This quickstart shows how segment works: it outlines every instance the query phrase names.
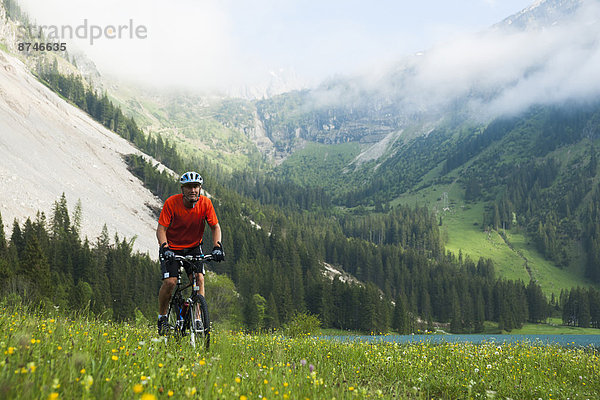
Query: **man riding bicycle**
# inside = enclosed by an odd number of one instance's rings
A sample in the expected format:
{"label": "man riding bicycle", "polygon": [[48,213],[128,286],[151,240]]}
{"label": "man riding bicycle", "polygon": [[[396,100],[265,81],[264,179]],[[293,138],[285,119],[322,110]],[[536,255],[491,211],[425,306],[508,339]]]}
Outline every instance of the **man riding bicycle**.
{"label": "man riding bicycle", "polygon": [[[163,334],[163,326],[166,326],[169,299],[177,282],[179,263],[174,259],[176,254],[184,256],[191,255],[203,255],[201,245],[206,221],[210,227],[213,243],[212,257],[214,261],[224,261],[224,254],[221,242],[221,229],[212,202],[208,197],[200,195],[200,190],[204,179],[196,172],[185,172],[180,179],[182,193],[171,196],[164,203],[159,219],[156,233],[160,248],[159,252],[161,263],[162,277],[163,281],[159,293],[158,334]],[[200,295],[204,296],[204,268],[202,263],[202,270],[196,274]],[[186,272],[191,281],[191,267],[186,266]]]}

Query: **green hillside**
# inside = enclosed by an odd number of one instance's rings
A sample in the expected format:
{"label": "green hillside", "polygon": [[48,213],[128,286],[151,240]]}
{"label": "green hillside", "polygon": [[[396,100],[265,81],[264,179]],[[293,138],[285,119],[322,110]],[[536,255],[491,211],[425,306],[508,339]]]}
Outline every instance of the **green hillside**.
{"label": "green hillside", "polygon": [[347,182],[351,175],[344,173],[360,151],[360,145],[352,142],[348,143],[330,145],[308,142],[305,147],[293,153],[282,165],[279,170],[280,175],[302,186],[318,186],[323,188],[330,192],[350,187],[357,182]]}
{"label": "green hillside", "polygon": [[256,145],[250,138],[249,131],[253,129],[254,119],[253,113],[254,108],[250,102],[242,100],[206,97],[184,93],[150,93],[138,88],[122,85],[113,85],[110,95],[111,100],[124,110],[125,114],[135,119],[145,132],[159,135],[177,144],[180,150],[192,157],[203,157],[208,155],[223,168],[230,171],[261,166],[263,157]]}
{"label": "green hillside", "polygon": [[[452,121],[441,124],[428,135],[395,140],[381,159],[355,165],[358,155],[370,146],[354,141],[336,144],[327,144],[308,141],[290,154],[281,165],[272,167],[274,182],[287,187],[289,192],[300,193],[294,186],[308,190],[322,190],[340,210],[388,210],[398,205],[425,205],[442,220],[441,231],[446,250],[478,260],[480,256],[493,258],[499,276],[526,282],[533,279],[540,283],[545,293],[558,295],[561,290],[579,286],[598,285],[590,279],[589,264],[582,238],[584,227],[580,221],[592,197],[592,184],[573,172],[590,161],[590,145],[596,140],[589,133],[589,126],[595,123],[597,107],[588,105],[559,107],[537,107],[517,117],[500,119],[484,124]],[[174,100],[161,104],[147,100],[139,100],[148,129],[167,135],[184,154],[210,155],[214,161],[229,170],[270,169],[247,133],[254,125],[253,115],[256,106],[265,113],[265,102],[254,103],[242,100],[216,100],[203,102],[196,100]],[[553,163],[555,171],[550,185],[541,188],[539,200],[520,200],[535,205],[536,209],[523,212],[523,205],[511,204],[511,211],[504,210],[505,225],[494,226],[491,215],[494,205],[502,207],[505,193],[519,173],[519,166],[538,165],[543,168],[544,163]],[[573,217],[555,216],[556,233],[554,255],[540,245],[537,224],[546,225],[546,216],[573,201],[572,188],[577,184],[586,188],[569,212]],[[294,103],[285,102],[285,112],[276,126],[292,128],[293,119],[284,124],[286,114],[294,115]],[[263,202],[273,202],[273,185],[263,182],[269,194],[251,194]],[[247,194],[254,190],[244,184],[237,186]],[[279,101],[267,104],[272,115]],[[514,211],[518,224],[507,224]],[[276,145],[286,147],[284,138],[278,138]],[[149,110],[155,119],[147,118]],[[583,133],[587,122],[588,134]]]}
{"label": "green hillside", "polygon": [[581,245],[577,243],[568,243],[571,260],[567,268],[561,268],[554,262],[545,258],[536,247],[531,236],[525,229],[515,228],[501,231],[502,235],[496,230],[483,228],[484,209],[487,203],[485,201],[467,202],[464,198],[465,190],[456,177],[450,184],[441,184],[429,183],[439,179],[439,173],[434,171],[424,179],[426,188],[404,194],[393,201],[391,205],[406,204],[425,204],[441,218],[442,224],[440,228],[445,241],[445,249],[456,254],[460,253],[475,260],[481,257],[493,258],[498,274],[506,278],[527,281],[532,278],[538,281],[545,292],[558,294],[562,290],[577,286],[598,286],[585,277]]}
{"label": "green hillside", "polygon": [[[519,116],[495,120],[486,125],[461,124],[440,126],[427,136],[392,144],[392,156],[355,167],[351,162],[361,148],[357,145],[310,145],[291,156],[278,168],[278,172],[302,185],[317,181],[332,195],[335,203],[343,208],[361,206],[368,210],[391,208],[400,205],[426,205],[442,221],[441,230],[447,250],[476,260],[480,257],[492,257],[500,275],[506,278],[527,281],[535,279],[547,294],[578,286],[597,286],[593,281],[595,267],[588,262],[591,251],[585,249],[585,221],[594,205],[593,188],[599,179],[595,151],[600,145],[597,135],[599,108],[596,104],[537,107]],[[338,153],[338,158],[331,159],[325,155]],[[341,154],[343,149],[355,149]],[[495,206],[499,211],[493,216]]]}

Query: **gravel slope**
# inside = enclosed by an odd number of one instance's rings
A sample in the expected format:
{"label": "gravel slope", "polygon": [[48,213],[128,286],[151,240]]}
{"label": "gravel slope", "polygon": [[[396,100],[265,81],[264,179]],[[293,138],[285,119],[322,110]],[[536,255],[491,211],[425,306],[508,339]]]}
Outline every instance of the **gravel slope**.
{"label": "gravel slope", "polygon": [[34,219],[38,210],[44,212],[48,218],[52,215],[52,207],[64,191],[71,215],[79,198],[82,203],[82,233],[93,241],[98,237],[105,223],[113,239],[116,231],[120,238],[135,238],[134,249],[149,253],[151,257],[156,258],[157,246],[155,235],[157,220],[152,214],[148,206],[159,207],[163,204],[145,188],[140,181],[128,172],[121,156],[132,153],[141,154],[132,145],[94,121],[85,113],[66,102],[39,82],[26,69],[20,61],[0,51],[0,208],[6,235],[10,237],[14,218],[23,223],[28,216]]}

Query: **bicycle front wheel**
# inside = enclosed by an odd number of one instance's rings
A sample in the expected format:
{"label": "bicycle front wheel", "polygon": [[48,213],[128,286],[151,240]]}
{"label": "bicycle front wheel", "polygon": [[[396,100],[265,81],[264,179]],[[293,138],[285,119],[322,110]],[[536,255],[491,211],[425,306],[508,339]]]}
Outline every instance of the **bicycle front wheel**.
{"label": "bicycle front wheel", "polygon": [[201,295],[197,295],[197,297],[189,311],[190,315],[190,342],[194,347],[198,344],[203,345],[207,351],[209,350],[210,342],[210,323],[207,305],[205,298]]}

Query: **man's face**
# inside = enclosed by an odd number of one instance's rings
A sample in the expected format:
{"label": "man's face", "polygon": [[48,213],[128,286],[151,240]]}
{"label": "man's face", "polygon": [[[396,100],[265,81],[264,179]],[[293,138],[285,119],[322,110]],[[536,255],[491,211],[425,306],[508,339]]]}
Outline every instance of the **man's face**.
{"label": "man's face", "polygon": [[182,189],[183,197],[187,200],[193,203],[197,202],[199,198],[200,190],[201,185],[197,183],[190,183],[192,184],[187,184],[182,186]]}

